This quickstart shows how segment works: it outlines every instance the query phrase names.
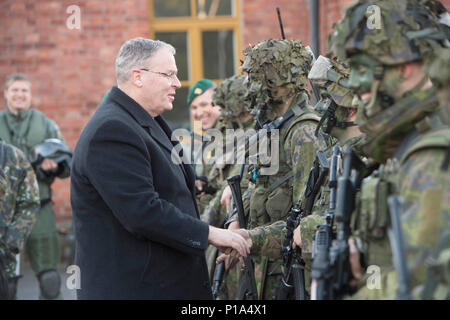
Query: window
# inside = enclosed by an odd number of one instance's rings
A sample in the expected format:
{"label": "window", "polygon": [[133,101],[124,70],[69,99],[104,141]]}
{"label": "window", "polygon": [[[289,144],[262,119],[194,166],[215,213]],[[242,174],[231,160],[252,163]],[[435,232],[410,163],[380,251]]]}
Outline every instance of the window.
{"label": "window", "polygon": [[208,78],[217,83],[226,78],[238,73],[241,51],[239,4],[239,0],[150,0],[150,37],[157,40],[161,40],[171,44],[177,49],[176,58],[182,88],[177,90],[173,110],[164,114],[172,129],[191,128],[190,111],[186,103],[189,88],[197,81],[203,78]]}

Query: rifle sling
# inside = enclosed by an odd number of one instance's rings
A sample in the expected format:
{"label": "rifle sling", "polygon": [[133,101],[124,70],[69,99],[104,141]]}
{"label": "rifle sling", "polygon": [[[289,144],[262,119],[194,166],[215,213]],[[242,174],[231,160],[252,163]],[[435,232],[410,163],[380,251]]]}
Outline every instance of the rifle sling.
{"label": "rifle sling", "polygon": [[292,170],[285,175],[279,179],[277,180],[269,187],[268,192],[269,194],[285,182],[294,176],[294,174]]}

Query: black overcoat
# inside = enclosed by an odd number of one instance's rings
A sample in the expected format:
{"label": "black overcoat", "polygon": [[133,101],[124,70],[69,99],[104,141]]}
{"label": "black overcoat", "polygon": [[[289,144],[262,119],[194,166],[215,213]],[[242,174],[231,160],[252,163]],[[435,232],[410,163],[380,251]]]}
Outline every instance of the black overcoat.
{"label": "black overcoat", "polygon": [[104,103],[100,106],[82,132],[74,151],[71,175],[71,201],[76,241],[76,264],[79,268],[81,288],[77,291],[78,299],[212,299],[205,257],[205,250],[208,244],[208,225],[200,220],[194,192],[195,174],[190,164],[179,164],[173,160],[173,147],[179,143],[170,141],[171,130],[161,116],[153,118],[134,100],[117,87],[113,87]]}

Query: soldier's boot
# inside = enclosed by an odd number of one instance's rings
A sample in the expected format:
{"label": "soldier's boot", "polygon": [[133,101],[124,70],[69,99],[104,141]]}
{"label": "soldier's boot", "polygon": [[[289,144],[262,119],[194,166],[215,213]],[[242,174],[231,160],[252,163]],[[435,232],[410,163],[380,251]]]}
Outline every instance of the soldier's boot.
{"label": "soldier's boot", "polygon": [[40,295],[39,300],[61,300],[62,296],[60,292],[61,282],[61,278],[59,274],[56,270],[47,270],[38,274],[38,279],[40,287]]}

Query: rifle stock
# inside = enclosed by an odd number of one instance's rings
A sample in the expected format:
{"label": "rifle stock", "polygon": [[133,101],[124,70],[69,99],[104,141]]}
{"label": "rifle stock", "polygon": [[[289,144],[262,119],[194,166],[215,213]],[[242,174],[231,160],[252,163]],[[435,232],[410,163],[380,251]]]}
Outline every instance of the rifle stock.
{"label": "rifle stock", "polygon": [[280,287],[277,293],[277,300],[288,300],[294,291],[295,293],[295,300],[305,300],[306,298],[304,271],[303,269],[304,263],[301,257],[301,249],[297,247],[294,251],[292,248],[293,238],[293,233],[300,221],[302,212],[300,208],[296,206],[293,206],[286,222],[286,227],[287,231],[280,251],[283,259],[284,271],[283,276],[281,279]]}
{"label": "rifle stock", "polygon": [[332,276],[332,273],[329,252],[332,241],[332,231],[336,204],[337,182],[337,165],[340,152],[340,148],[336,145],[333,149],[333,153],[331,161],[331,166],[328,185],[330,188],[330,201],[329,208],[326,212],[324,224],[320,225],[316,232],[313,247],[313,262],[311,276],[317,283],[317,288],[315,294],[312,293],[312,298],[319,300],[329,299],[330,294],[329,290]]}
{"label": "rifle stock", "polygon": [[216,266],[214,273],[213,280],[212,294],[214,299],[217,299],[221,285],[223,280],[223,276],[225,271],[225,262],[221,262],[220,264]]}
{"label": "rifle stock", "polygon": [[394,264],[397,272],[398,281],[397,300],[411,300],[412,296],[410,291],[409,282],[410,277],[407,264],[406,251],[404,243],[403,232],[400,217],[400,201],[398,196],[393,195],[388,197],[388,202],[391,224],[390,228],[388,230],[388,234],[391,245]]}
{"label": "rifle stock", "polygon": [[[243,273],[240,281],[236,299],[240,300],[256,300],[258,296],[255,277],[254,272],[254,264],[250,256],[246,256],[248,257],[244,257],[244,262]],[[246,228],[247,226],[243,206],[241,190],[240,185],[241,175],[236,175],[226,179],[230,187],[232,194],[233,200],[236,206],[237,210],[239,224],[240,228]]]}
{"label": "rifle stock", "polygon": [[341,299],[346,295],[351,293],[349,282],[351,278],[351,270],[349,260],[349,249],[348,240],[351,234],[350,221],[351,215],[354,209],[355,201],[355,195],[361,181],[361,175],[364,164],[360,158],[356,155],[351,147],[346,147],[343,152],[343,175],[338,178],[336,213],[337,233],[337,237],[332,243],[330,251],[330,257],[333,273],[330,299]]}
{"label": "rifle stock", "polygon": [[[221,262],[220,264],[216,266],[214,271],[213,278],[212,292],[214,300],[215,298],[216,300],[219,294],[219,291],[223,282],[223,278],[225,273],[225,262]],[[229,210],[227,213],[227,217],[231,217],[233,210],[233,201],[231,201],[230,205]],[[219,256],[219,250],[218,252],[217,256],[218,254]]]}

